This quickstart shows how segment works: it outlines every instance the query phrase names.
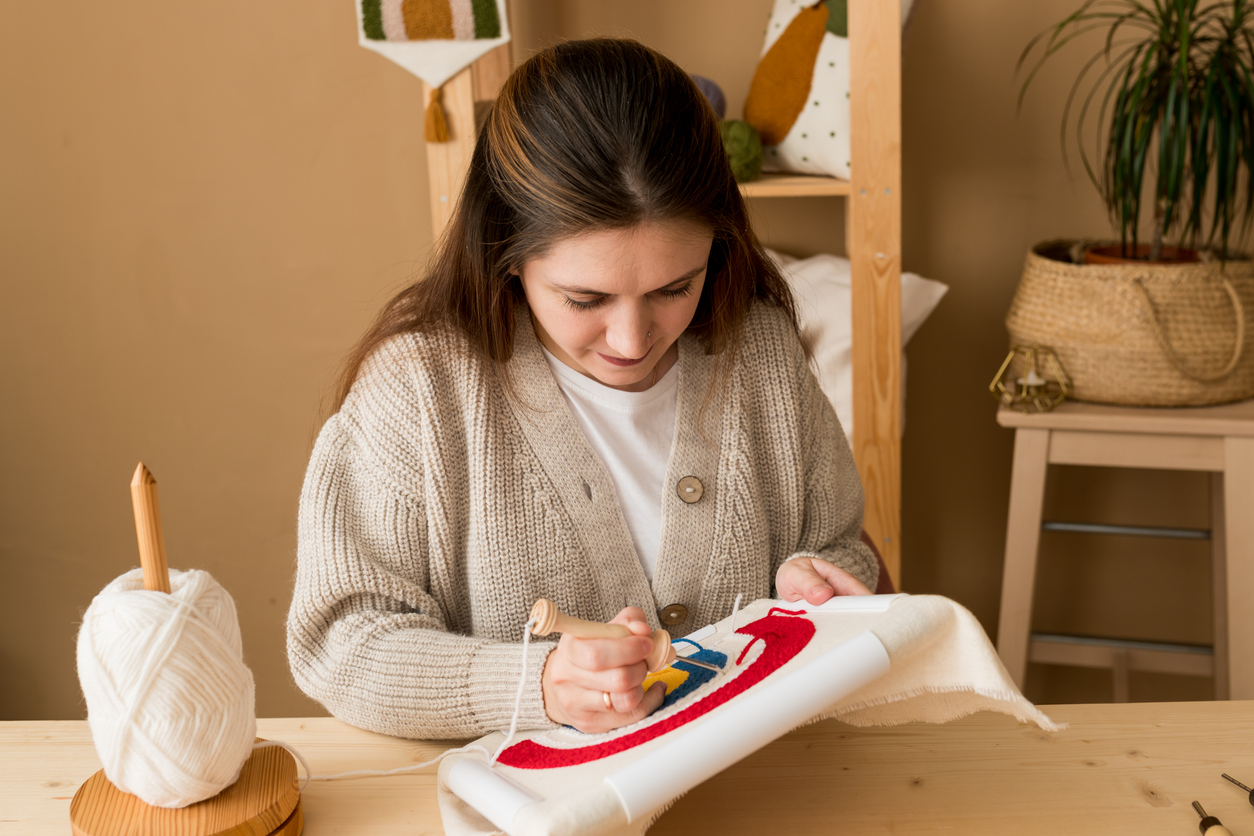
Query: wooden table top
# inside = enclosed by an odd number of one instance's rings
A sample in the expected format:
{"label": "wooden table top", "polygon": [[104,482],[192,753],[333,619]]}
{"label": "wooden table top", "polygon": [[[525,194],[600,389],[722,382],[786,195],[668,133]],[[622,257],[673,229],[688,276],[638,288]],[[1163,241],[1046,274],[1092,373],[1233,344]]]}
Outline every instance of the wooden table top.
{"label": "wooden table top", "polygon": [[[1186,836],[1197,831],[1198,818],[1189,805],[1196,798],[1237,835],[1254,833],[1254,812],[1245,794],[1219,777],[1225,771],[1248,784],[1254,783],[1254,701],[1052,706],[1044,711],[1071,728],[1049,734],[997,714],[983,713],[948,724],[859,729],[830,720],[798,730],[742,761],[681,799],[654,826],[650,834],[759,834],[771,832],[869,834],[1130,834]],[[0,722],[0,835],[69,833],[68,807],[75,790],[99,765],[85,721]],[[420,774],[311,784],[304,793],[306,834],[441,834],[433,768]],[[327,718],[259,720],[259,734],[297,746],[316,773],[396,767],[432,758],[450,744],[397,739],[366,732]]]}

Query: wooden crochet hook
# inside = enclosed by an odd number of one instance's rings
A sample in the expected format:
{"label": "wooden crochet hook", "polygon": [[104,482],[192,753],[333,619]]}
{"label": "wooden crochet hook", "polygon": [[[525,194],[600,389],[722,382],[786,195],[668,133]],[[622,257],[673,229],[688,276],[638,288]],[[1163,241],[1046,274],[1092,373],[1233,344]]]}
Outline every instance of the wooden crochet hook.
{"label": "wooden crochet hook", "polygon": [[137,466],[130,485],[137,536],[145,588],[152,591],[171,592],[166,554],[157,495],[157,484],[155,478],[141,461]]}
{"label": "wooden crochet hook", "polygon": [[[606,638],[623,638],[635,635],[624,625],[594,622],[578,619],[561,612],[553,602],[543,598],[536,600],[529,617],[535,622],[532,633],[539,636],[546,636],[554,632],[569,634],[581,639]],[[645,660],[650,673],[655,673],[671,665],[678,657],[672,645],[669,633],[662,628],[651,633],[653,648]],[[706,663],[684,658],[684,662],[715,671],[723,669]]]}

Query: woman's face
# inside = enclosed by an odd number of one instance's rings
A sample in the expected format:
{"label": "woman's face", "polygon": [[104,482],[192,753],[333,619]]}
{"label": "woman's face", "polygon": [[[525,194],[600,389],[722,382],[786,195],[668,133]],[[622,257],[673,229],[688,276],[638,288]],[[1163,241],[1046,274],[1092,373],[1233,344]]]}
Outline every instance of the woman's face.
{"label": "woman's face", "polygon": [[587,232],[558,242],[544,255],[524,263],[519,273],[541,343],[563,363],[606,385],[628,390],[648,388],[655,367],[691,322],[703,287],[713,238],[712,230],[684,221],[649,222],[625,229]]}

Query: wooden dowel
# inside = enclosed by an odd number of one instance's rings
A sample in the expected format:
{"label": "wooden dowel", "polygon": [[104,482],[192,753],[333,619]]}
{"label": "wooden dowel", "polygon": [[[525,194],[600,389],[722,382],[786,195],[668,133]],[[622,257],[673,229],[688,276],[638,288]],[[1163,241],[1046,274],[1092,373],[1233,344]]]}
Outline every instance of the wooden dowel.
{"label": "wooden dowel", "polygon": [[[532,631],[534,635],[546,636],[554,632],[564,633],[583,639],[610,638],[623,638],[635,635],[630,629],[623,625],[587,621],[562,613],[554,603],[542,598],[536,601],[530,614],[530,619],[536,621]],[[678,658],[667,630],[658,629],[652,633],[653,648],[646,660],[650,674],[665,668]]]}
{"label": "wooden dowel", "polygon": [[145,589],[170,593],[169,575],[159,509],[156,480],[141,461],[137,467],[131,483],[131,492],[141,564],[143,570]]}

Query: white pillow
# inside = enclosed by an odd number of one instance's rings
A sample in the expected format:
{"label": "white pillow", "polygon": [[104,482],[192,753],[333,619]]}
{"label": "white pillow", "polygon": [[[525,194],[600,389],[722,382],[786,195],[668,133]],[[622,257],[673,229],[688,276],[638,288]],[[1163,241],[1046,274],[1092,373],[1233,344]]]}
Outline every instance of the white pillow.
{"label": "white pillow", "polygon": [[[835,409],[844,430],[851,440],[853,433],[851,275],[850,260],[825,253],[802,260],[767,249],[767,253],[776,263],[794,291],[804,336],[812,347],[820,385]],[[901,275],[901,332],[903,348],[939,303],[949,288],[945,284],[903,271]],[[906,363],[903,349],[902,375],[903,431]]]}

